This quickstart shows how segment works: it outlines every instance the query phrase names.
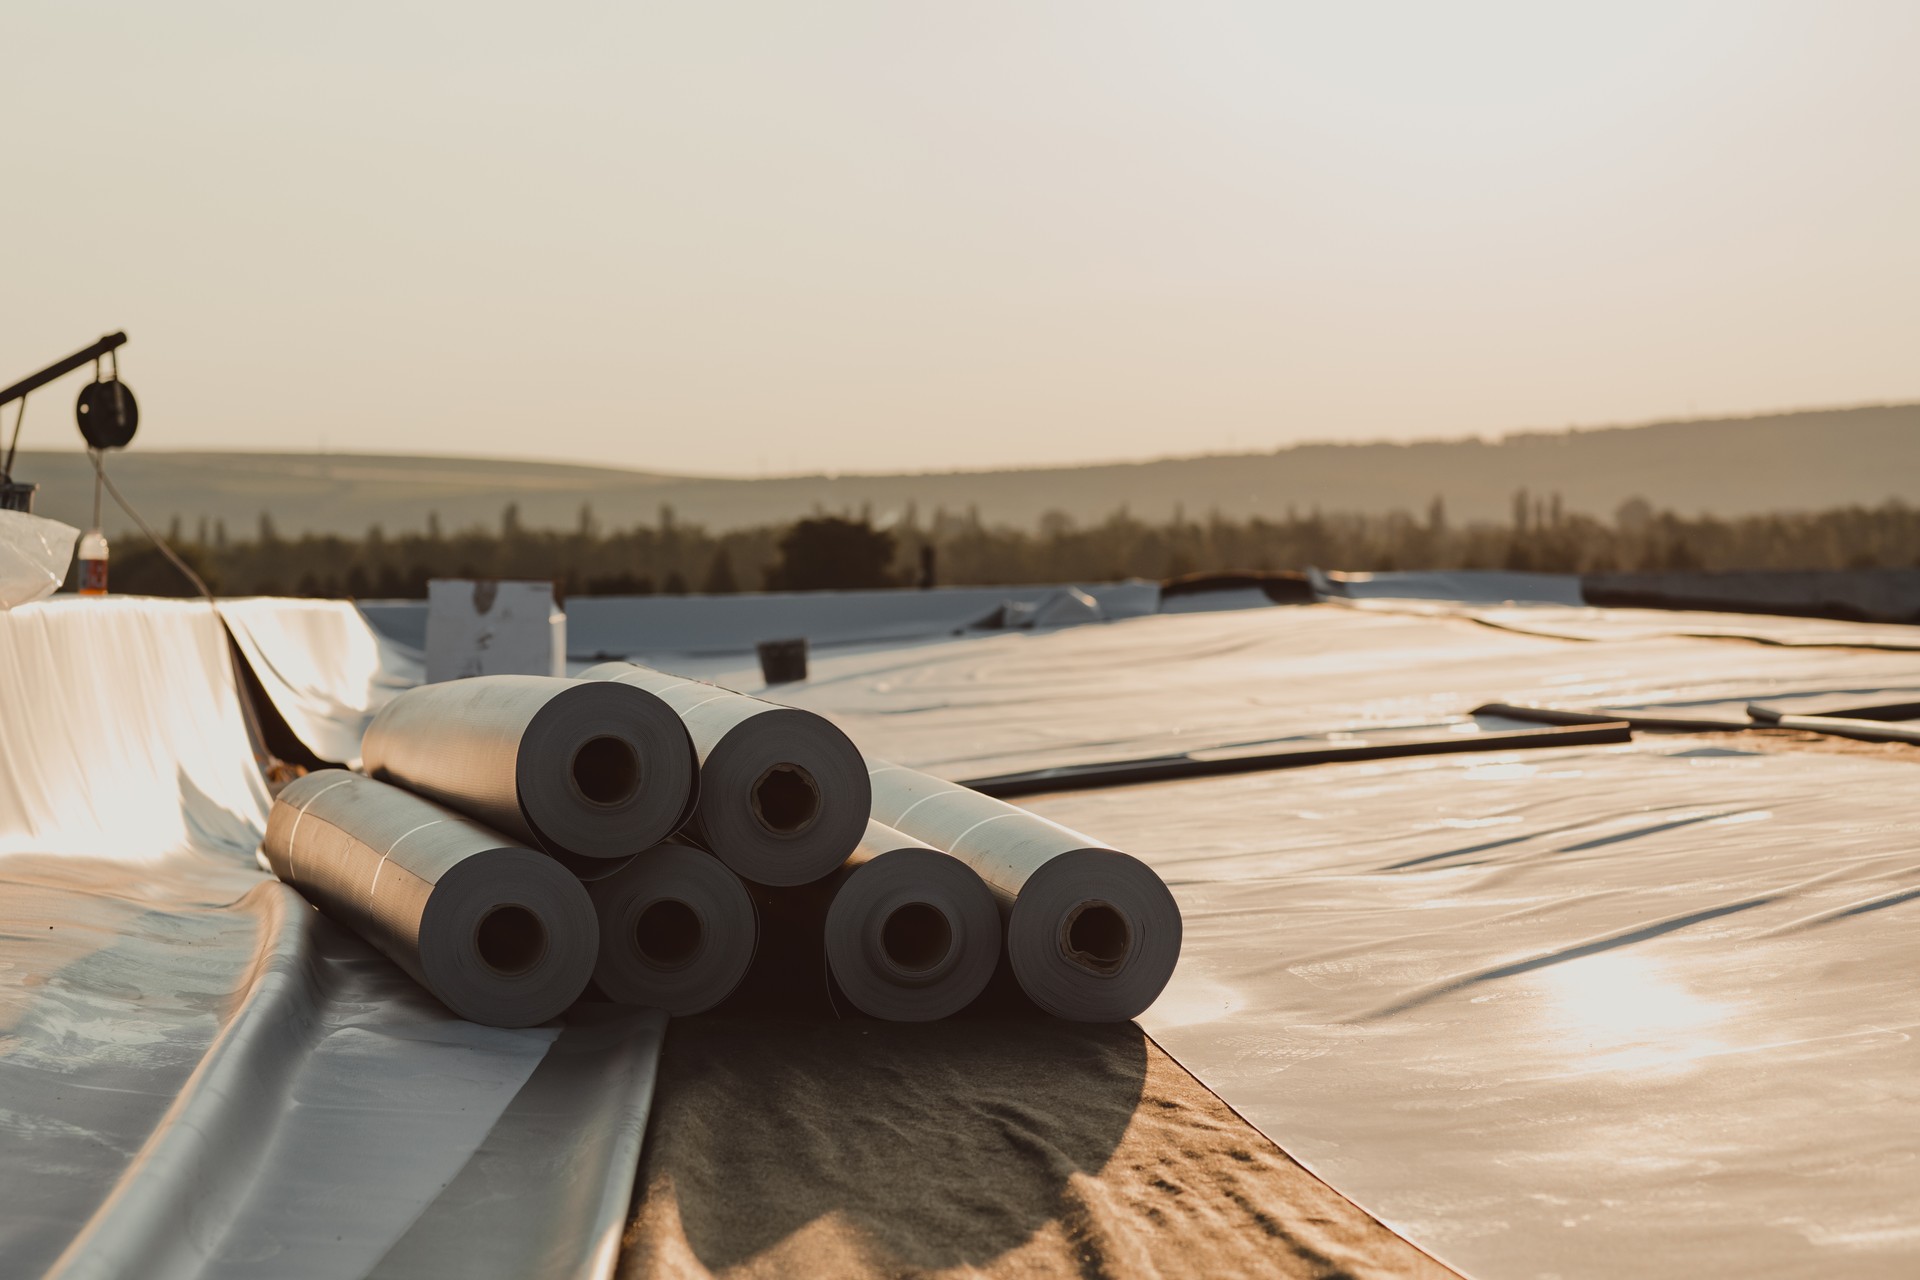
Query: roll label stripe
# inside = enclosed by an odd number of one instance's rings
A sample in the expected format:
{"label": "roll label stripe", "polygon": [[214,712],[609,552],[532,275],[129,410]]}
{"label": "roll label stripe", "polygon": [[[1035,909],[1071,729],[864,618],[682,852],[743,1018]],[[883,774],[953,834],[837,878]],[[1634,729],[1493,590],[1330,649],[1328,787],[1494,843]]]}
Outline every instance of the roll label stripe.
{"label": "roll label stripe", "polygon": [[297,831],[309,808],[323,796],[332,790],[353,781],[353,777],[345,777],[322,788],[299,807],[292,827],[289,832],[287,854],[289,883],[298,884],[297,867],[295,863],[297,852]]}
{"label": "roll label stripe", "polygon": [[389,858],[407,838],[420,831],[444,823],[446,819],[436,819],[422,824],[400,835],[382,856],[370,880],[367,905],[369,915],[373,915],[375,896],[380,875]]}

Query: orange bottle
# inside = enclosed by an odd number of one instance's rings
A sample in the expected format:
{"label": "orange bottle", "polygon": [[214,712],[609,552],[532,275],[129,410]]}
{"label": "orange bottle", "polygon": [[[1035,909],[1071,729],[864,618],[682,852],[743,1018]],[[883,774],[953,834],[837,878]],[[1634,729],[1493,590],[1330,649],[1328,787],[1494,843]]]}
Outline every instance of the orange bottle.
{"label": "orange bottle", "polygon": [[87,531],[79,541],[79,567],[80,571],[78,593],[83,596],[103,596],[107,595],[109,549],[107,540],[98,527]]}

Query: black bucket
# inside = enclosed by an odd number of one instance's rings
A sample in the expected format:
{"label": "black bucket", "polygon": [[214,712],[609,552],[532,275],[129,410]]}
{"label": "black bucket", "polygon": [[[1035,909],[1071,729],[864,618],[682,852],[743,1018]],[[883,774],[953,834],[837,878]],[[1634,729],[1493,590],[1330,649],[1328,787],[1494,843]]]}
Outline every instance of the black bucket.
{"label": "black bucket", "polygon": [[808,641],[804,638],[763,641],[756,646],[765,684],[770,685],[805,681],[808,670]]}
{"label": "black bucket", "polygon": [[37,485],[28,483],[20,483],[9,481],[0,481],[0,510],[10,510],[31,514]]}

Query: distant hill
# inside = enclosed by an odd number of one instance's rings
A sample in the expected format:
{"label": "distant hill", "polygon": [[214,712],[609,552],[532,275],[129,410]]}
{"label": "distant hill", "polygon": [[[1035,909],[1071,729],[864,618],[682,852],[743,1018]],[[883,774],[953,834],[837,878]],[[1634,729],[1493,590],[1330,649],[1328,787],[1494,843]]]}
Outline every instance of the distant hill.
{"label": "distant hill", "polygon": [[[882,521],[916,503],[922,516],[976,507],[986,522],[1030,525],[1051,509],[1091,523],[1124,506],[1140,518],[1160,520],[1182,507],[1189,518],[1299,511],[1422,512],[1440,494],[1454,520],[1503,518],[1515,489],[1561,494],[1569,510],[1606,515],[1633,495],[1684,513],[1727,515],[1879,503],[1894,497],[1920,505],[1920,405],[1898,405],[1510,436],[1495,442],[1469,440],[1407,444],[1305,445],[1269,452],[1063,468],[918,474],[714,479],[572,465],[408,456],[177,452],[136,447],[110,459],[110,474],[151,521],[223,519],[233,536],[251,536],[264,510],[284,535],[309,531],[359,534],[376,522],[391,532],[424,527],[432,511],[449,530],[476,524],[496,527],[509,501],[529,526],[570,527],[589,503],[603,528],[652,523],[669,503],[680,520],[722,529],[781,522],[814,512],[871,510]],[[82,454],[23,452],[15,472],[42,485],[37,511],[84,526],[90,514],[91,473]],[[115,514],[106,521],[109,532],[130,527]]]}

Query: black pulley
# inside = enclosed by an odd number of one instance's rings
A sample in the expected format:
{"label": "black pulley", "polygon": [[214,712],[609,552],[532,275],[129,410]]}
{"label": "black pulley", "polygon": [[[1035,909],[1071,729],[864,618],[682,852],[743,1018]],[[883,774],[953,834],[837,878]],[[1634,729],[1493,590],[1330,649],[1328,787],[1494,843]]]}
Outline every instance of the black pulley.
{"label": "black pulley", "polygon": [[76,407],[76,416],[79,428],[89,445],[97,449],[121,448],[128,444],[134,436],[138,422],[138,408],[131,390],[114,377],[86,384],[80,392]]}

